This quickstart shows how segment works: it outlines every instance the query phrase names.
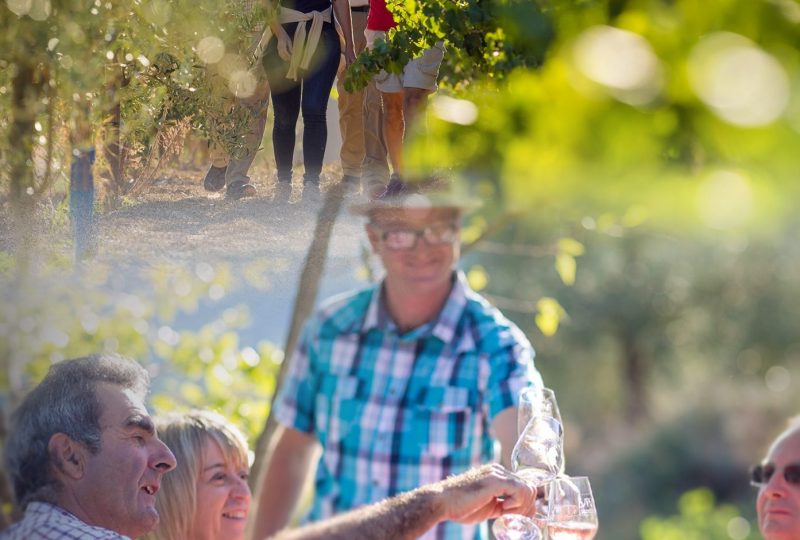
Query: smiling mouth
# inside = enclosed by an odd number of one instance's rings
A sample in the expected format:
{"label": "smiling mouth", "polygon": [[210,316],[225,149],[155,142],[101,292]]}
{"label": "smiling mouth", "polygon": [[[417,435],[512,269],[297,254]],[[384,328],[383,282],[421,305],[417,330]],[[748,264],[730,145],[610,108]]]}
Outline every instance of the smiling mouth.
{"label": "smiling mouth", "polygon": [[243,510],[231,510],[233,511],[224,512],[222,515],[224,518],[238,520],[242,520],[246,519],[247,515],[247,511]]}

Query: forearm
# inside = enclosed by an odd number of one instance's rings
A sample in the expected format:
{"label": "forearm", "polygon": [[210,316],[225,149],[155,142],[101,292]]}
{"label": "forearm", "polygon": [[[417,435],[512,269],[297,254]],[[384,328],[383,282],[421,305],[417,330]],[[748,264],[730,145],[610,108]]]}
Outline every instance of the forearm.
{"label": "forearm", "polygon": [[315,453],[315,444],[312,439],[304,440],[309,436],[287,428],[279,437],[261,479],[253,531],[253,540],[259,540],[269,537],[287,526],[300,498],[305,481],[312,464]]}
{"label": "forearm", "polygon": [[442,491],[435,486],[426,486],[384,501],[340,515],[334,518],[298,529],[280,534],[275,540],[382,540],[389,538],[400,540],[412,540],[420,536],[445,518],[445,506],[442,500]]}
{"label": "forearm", "polygon": [[333,6],[334,14],[341,28],[344,35],[346,49],[352,52],[355,50],[352,29],[352,21],[349,0],[333,0]]}

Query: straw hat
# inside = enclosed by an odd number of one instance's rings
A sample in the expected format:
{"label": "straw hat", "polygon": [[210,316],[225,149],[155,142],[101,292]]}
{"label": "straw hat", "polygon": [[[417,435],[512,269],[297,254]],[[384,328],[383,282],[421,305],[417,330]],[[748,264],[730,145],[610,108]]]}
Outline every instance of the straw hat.
{"label": "straw hat", "polygon": [[350,213],[357,215],[369,215],[376,211],[391,209],[426,209],[443,208],[456,209],[466,213],[473,211],[482,205],[481,201],[464,193],[452,180],[442,177],[431,177],[423,180],[415,181],[410,180],[406,181],[392,180],[383,192],[373,197],[369,201],[356,203],[350,206]]}

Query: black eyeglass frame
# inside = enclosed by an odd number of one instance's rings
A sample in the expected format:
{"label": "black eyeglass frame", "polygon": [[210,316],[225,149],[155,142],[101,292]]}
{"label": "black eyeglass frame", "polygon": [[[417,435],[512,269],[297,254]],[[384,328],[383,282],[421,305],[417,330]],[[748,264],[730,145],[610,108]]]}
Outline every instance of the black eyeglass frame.
{"label": "black eyeglass frame", "polygon": [[[777,470],[774,464],[770,463],[760,463],[750,468],[750,485],[760,488],[768,484]],[[793,486],[800,486],[800,462],[785,465],[782,469],[782,474],[786,483]]]}
{"label": "black eyeglass frame", "polygon": [[[460,228],[458,221],[441,221],[420,229],[404,228],[386,229],[374,222],[370,222],[368,225],[380,232],[379,239],[393,251],[401,251],[414,249],[421,238],[427,243],[432,246],[451,245],[457,241]],[[388,236],[393,233],[412,233],[414,237],[413,241],[409,247],[403,247],[395,248],[390,246],[386,241]],[[429,237],[433,228],[437,227],[445,225],[452,236],[449,240],[439,241],[431,241]]]}

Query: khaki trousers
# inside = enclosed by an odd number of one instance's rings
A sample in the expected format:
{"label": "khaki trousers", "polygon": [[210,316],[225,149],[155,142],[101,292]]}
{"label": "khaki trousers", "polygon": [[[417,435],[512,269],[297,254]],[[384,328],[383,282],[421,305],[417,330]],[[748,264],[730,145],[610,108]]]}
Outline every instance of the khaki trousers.
{"label": "khaki trousers", "polygon": [[[345,74],[342,70],[337,78],[337,88],[339,96],[339,118],[342,141],[340,156],[344,175],[362,177],[365,184],[384,184],[388,182],[389,172],[387,157],[387,150],[383,135],[383,117],[381,96],[373,81],[361,91],[350,93],[345,90],[343,82]],[[354,42],[356,55],[366,48],[365,32],[367,19],[367,12],[351,11]]]}

